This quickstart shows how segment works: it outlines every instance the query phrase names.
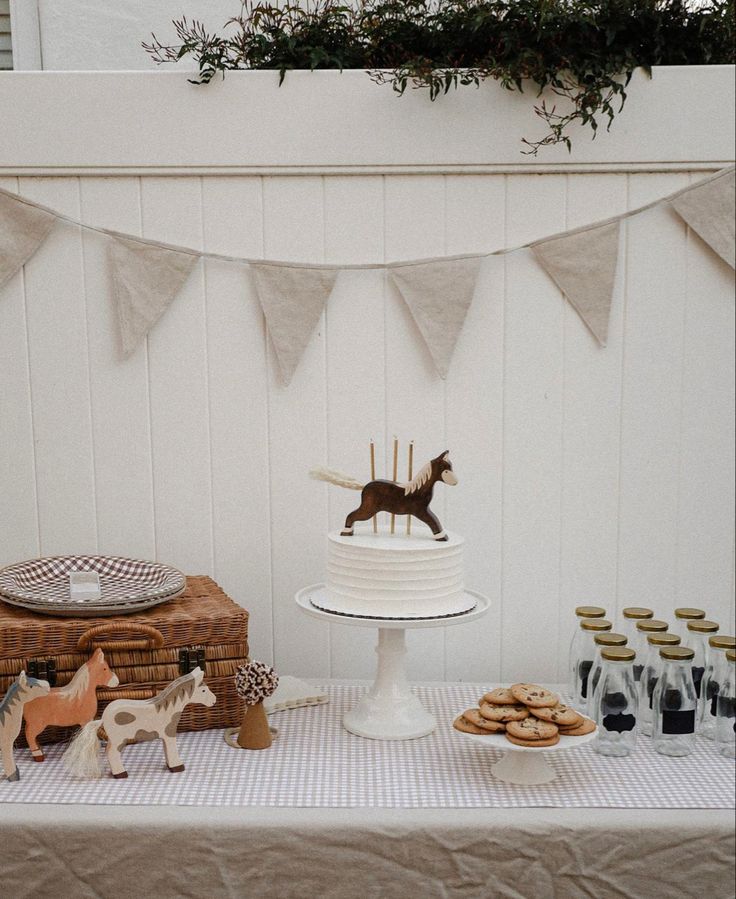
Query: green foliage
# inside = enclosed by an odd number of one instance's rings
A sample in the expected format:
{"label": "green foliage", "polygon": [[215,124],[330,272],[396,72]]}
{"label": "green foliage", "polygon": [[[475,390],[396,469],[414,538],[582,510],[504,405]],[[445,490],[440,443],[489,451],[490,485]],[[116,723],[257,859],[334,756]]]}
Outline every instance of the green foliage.
{"label": "green foliage", "polygon": [[563,142],[570,150],[569,126],[575,122],[590,127],[594,138],[601,119],[608,129],[626,101],[626,89],[633,70],[637,66],[721,64],[734,63],[734,0],[515,0],[364,0],[350,7],[335,0],[315,0],[309,5],[259,3],[245,0],[238,16],[226,23],[224,35],[209,35],[199,21],[175,20],[178,45],[164,45],[155,37],[143,47],[160,64],[192,55],[199,65],[198,83],[208,83],[217,72],[233,69],[274,69],[280,71],[280,83],[292,69],[365,69],[378,84],[389,84],[401,95],[408,87],[428,89],[431,100],[460,86],[476,86],[491,77],[508,89],[522,91],[529,83],[559,99],[561,109],[542,98],[534,108],[549,128],[541,141],[523,141],[529,153],[536,154],[540,147]]}

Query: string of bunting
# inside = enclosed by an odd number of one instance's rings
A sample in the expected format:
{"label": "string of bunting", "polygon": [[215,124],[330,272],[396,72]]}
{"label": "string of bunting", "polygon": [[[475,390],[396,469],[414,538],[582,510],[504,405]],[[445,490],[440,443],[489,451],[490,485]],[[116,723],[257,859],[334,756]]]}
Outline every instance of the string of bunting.
{"label": "string of bunting", "polygon": [[199,259],[210,259],[249,266],[279,365],[283,383],[288,385],[323,312],[341,270],[383,270],[406,303],[429,350],[440,378],[445,378],[473,296],[482,260],[528,249],[572,305],[601,347],[605,347],[617,264],[621,221],[667,204],[724,261],[736,269],[735,217],[736,166],[730,166],[678,191],[616,216],[517,246],[484,253],[444,256],[384,263],[327,264],[256,259],[194,249],[100,227],[93,226],[0,188],[0,288],[36,253],[56,222],[64,222],[101,235],[108,240],[107,252],[123,355],[132,355],[181,290]]}

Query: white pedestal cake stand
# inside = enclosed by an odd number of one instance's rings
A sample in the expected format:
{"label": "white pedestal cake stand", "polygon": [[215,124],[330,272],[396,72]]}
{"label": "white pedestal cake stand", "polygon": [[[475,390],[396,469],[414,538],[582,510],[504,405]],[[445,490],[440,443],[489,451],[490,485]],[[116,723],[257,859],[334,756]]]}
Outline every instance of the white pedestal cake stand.
{"label": "white pedestal cake stand", "polygon": [[378,657],[376,677],[367,695],[343,717],[343,724],[348,731],[362,737],[386,740],[404,740],[418,738],[429,734],[437,728],[437,721],[422,705],[410,689],[405,668],[406,647],[405,636],[406,629],[450,626],[471,621],[484,615],[490,609],[490,600],[475,591],[465,591],[477,601],[475,607],[468,612],[446,617],[422,619],[388,619],[355,617],[327,611],[316,607],[326,599],[326,588],[322,583],[301,589],[295,597],[298,607],[308,615],[328,622],[352,626],[378,628],[378,640],[376,651]]}

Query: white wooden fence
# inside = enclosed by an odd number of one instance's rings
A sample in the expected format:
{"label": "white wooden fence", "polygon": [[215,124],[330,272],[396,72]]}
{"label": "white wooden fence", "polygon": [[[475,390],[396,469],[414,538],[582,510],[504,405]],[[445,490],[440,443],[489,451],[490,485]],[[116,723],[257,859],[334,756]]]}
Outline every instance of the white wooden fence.
{"label": "white wooden fence", "polygon": [[[28,266],[0,291],[0,503],[0,565],[40,554],[92,551],[161,559],[192,573],[208,573],[251,612],[252,651],[285,672],[306,676],[369,676],[374,664],[372,632],[308,620],[294,608],[293,592],[323,578],[326,530],[339,526],[356,495],[308,480],[307,469],[321,463],[366,477],[369,438],[376,439],[383,471],[393,435],[416,441],[417,462],[449,447],[461,484],[438,489],[436,506],[444,522],[467,538],[467,583],[493,598],[492,613],[474,624],[414,633],[410,638],[410,674],[418,679],[553,680],[561,676],[576,604],[601,603],[615,619],[623,605],[647,605],[668,620],[675,605],[699,605],[733,633],[734,347],[733,272],[670,212],[661,208],[630,220],[624,228],[608,349],[601,350],[546,275],[526,252],[487,261],[446,383],[439,380],[405,306],[377,272],[345,272],[289,389],[279,387],[273,354],[246,269],[222,263],[200,265],[144,347],[127,362],[120,361],[101,237],[59,224]],[[303,108],[315,76],[291,75],[281,92],[260,73],[231,76],[210,90],[157,74],[0,74],[0,185],[91,223],[231,254],[330,262],[378,261],[510,246],[641,205],[731,161],[733,70],[702,69],[700,79],[658,71],[655,104],[642,83],[610,137],[578,138],[573,156],[519,157],[517,141],[530,117],[530,102],[490,87],[438,108],[416,94],[399,101],[354,73],[319,80],[321,116],[314,122]],[[697,127],[718,103],[723,115],[707,135],[672,130],[686,102]],[[353,104],[362,96],[372,113],[366,120]]]}

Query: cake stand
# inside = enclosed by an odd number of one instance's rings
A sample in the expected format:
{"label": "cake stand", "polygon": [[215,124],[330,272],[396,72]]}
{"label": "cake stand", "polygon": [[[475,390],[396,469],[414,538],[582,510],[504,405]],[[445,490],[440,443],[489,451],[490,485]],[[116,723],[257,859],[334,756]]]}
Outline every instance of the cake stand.
{"label": "cake stand", "polygon": [[368,693],[343,717],[343,725],[350,732],[369,739],[396,740],[415,739],[429,734],[437,728],[437,721],[422,705],[409,686],[405,666],[406,650],[405,631],[409,629],[450,626],[471,621],[484,615],[490,609],[490,600],[475,591],[464,591],[477,602],[470,611],[447,617],[419,619],[391,619],[348,616],[316,608],[312,601],[319,605],[326,595],[325,585],[319,584],[304,588],[297,593],[295,599],[299,608],[311,617],[343,625],[378,628],[376,652],[378,657],[376,677]]}
{"label": "cake stand", "polygon": [[491,773],[497,778],[507,783],[529,785],[548,783],[556,778],[557,774],[547,761],[547,756],[551,753],[570,750],[590,742],[598,736],[597,730],[581,736],[571,736],[561,735],[558,743],[553,746],[535,748],[519,746],[510,742],[503,734],[474,735],[452,729],[453,733],[464,739],[473,741],[487,748],[494,749],[505,753],[500,760],[491,766]]}

